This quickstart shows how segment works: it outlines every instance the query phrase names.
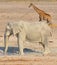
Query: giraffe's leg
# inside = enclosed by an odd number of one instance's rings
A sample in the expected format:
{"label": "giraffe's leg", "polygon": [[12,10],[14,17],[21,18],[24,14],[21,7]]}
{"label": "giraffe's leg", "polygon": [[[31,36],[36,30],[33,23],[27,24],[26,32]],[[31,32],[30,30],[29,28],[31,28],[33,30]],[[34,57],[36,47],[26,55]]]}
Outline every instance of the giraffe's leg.
{"label": "giraffe's leg", "polygon": [[49,23],[49,20],[47,18],[47,23]]}
{"label": "giraffe's leg", "polygon": [[47,22],[49,25],[52,24],[50,20],[47,18]]}
{"label": "giraffe's leg", "polygon": [[43,20],[45,20],[45,17],[43,15]]}
{"label": "giraffe's leg", "polygon": [[39,17],[39,21],[41,21],[42,20],[40,14]]}

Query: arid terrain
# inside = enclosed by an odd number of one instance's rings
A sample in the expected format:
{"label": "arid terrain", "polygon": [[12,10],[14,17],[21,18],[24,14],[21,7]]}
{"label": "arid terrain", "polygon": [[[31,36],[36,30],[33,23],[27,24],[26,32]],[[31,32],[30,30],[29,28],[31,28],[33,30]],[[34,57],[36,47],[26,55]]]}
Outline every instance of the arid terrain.
{"label": "arid terrain", "polygon": [[9,46],[8,51],[6,55],[3,53],[4,49],[4,42],[3,44],[4,40],[3,38],[5,29],[7,22],[9,22],[14,21],[12,22],[16,21],[14,22],[21,20],[32,22],[38,21],[39,19],[38,15],[31,6],[31,8],[28,7],[30,3],[31,2],[0,2],[0,65],[57,65],[57,8],[57,2],[33,2],[37,7],[43,10],[47,13],[49,13],[52,17],[52,23],[55,24],[56,24],[56,25],[53,26],[53,34],[51,38],[48,40],[52,40],[54,42],[49,42],[48,44],[51,51],[48,55],[44,55],[43,57],[42,53],[43,49],[42,51],[42,46],[37,43],[36,44],[32,43],[31,43],[27,41],[26,42],[24,45],[24,49],[25,47],[24,51],[24,55],[23,56],[19,56],[18,53],[18,47],[16,41],[16,37],[11,37],[9,41]]}

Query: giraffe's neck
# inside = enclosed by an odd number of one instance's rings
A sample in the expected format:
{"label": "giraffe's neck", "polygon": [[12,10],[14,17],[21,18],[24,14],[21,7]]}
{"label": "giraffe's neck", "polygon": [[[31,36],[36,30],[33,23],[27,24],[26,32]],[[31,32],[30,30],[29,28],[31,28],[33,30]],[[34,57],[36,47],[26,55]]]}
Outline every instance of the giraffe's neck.
{"label": "giraffe's neck", "polygon": [[34,5],[32,5],[33,8],[38,14],[42,11]]}

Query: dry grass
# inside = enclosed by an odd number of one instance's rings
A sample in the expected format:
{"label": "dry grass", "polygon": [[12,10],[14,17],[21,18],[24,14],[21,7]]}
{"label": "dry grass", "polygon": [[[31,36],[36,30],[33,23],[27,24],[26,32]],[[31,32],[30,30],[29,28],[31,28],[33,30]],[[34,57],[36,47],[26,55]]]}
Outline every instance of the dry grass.
{"label": "dry grass", "polygon": [[15,2],[13,1],[18,2],[23,1],[28,2],[26,1],[34,2],[32,1],[37,2],[43,1],[48,2],[53,2],[57,1],[57,0],[0,0],[0,2]]}

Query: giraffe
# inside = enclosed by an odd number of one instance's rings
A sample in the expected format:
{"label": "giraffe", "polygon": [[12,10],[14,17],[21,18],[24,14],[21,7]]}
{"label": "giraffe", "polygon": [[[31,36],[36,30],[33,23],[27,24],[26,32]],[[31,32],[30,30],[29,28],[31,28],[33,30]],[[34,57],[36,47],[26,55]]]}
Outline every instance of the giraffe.
{"label": "giraffe", "polygon": [[52,15],[48,14],[42,10],[38,8],[32,3],[30,3],[29,8],[32,6],[35,11],[39,14],[39,21],[46,20],[48,24],[51,24],[51,16]]}

